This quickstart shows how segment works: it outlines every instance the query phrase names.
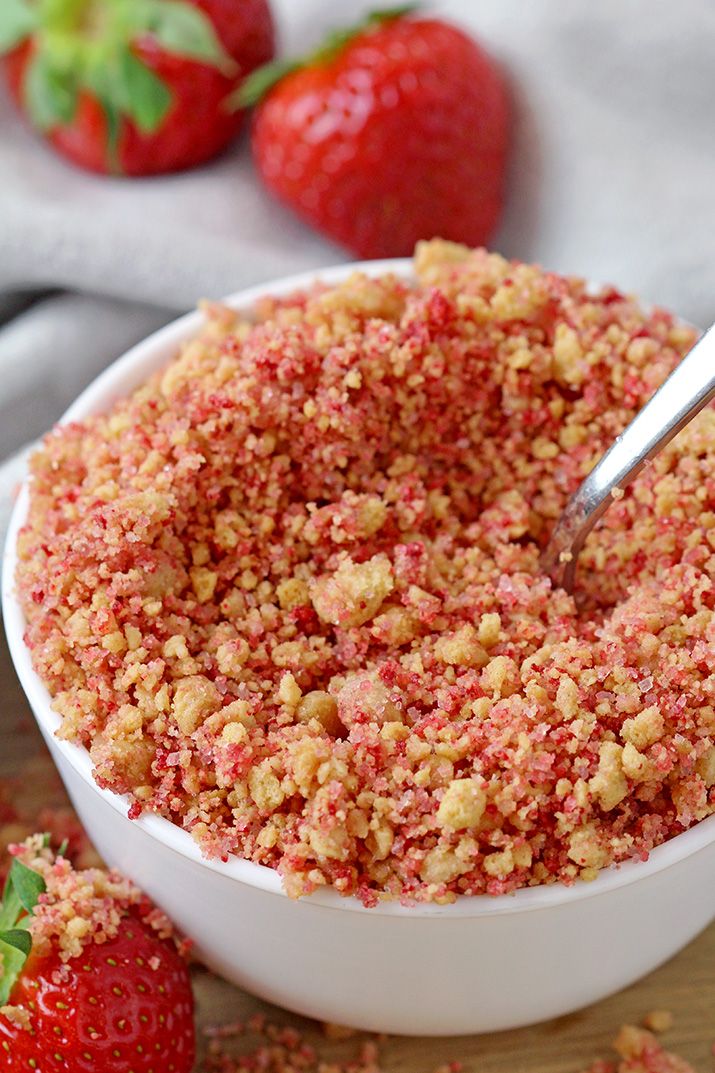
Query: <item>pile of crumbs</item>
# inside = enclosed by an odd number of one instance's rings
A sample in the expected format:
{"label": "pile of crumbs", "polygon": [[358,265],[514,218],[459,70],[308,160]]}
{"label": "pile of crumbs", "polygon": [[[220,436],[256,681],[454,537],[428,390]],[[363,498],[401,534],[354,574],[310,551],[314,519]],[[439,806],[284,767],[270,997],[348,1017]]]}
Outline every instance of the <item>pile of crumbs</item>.
{"label": "pile of crumbs", "polygon": [[414,282],[354,275],[341,285],[260,303],[251,324],[223,306],[208,306],[205,326],[170,364],[107,414],[54,430],[33,459],[29,517],[19,539],[18,585],[34,667],[52,692],[63,736],[89,748],[98,784],[130,795],[132,817],[150,809],[185,827],[209,856],[237,856],[277,869],[289,894],[299,896],[326,884],[373,905],[381,897],[448,903],[460,894],[502,894],[529,885],[590,879],[611,863],[637,858],[715,811],[715,589],[715,412],[709,408],[676,439],[613,506],[581,556],[578,604],[539,571],[539,554],[568,496],[694,342],[694,334],[661,309],[647,312],[611,287],[592,294],[581,281],[436,240],[417,248]]}
{"label": "pile of crumbs", "polygon": [[134,914],[162,939],[174,939],[181,950],[187,949],[186,944],[178,938],[169,919],[128,879],[116,871],[99,868],[76,869],[63,853],[55,853],[46,834],[35,834],[22,843],[9,846],[9,854],[43,878],[46,887],[27,922],[27,928],[32,938],[33,953],[41,957],[56,953],[60,961],[65,963],[79,956],[84,948],[91,943],[103,943],[115,937],[127,915]]}
{"label": "pile of crumbs", "polygon": [[[360,1038],[354,1056],[345,1060],[325,1060],[297,1029],[270,1023],[263,1014],[256,1014],[247,1021],[207,1027],[204,1032],[208,1042],[207,1052],[202,1065],[202,1073],[241,1073],[259,1070],[263,1073],[383,1073],[384,1067],[380,1056],[379,1040]],[[631,1025],[623,1025],[613,1044],[619,1061],[597,1060],[585,1073],[694,1073],[692,1067],[682,1058],[665,1050],[652,1031]],[[432,1073],[461,1073],[464,1067],[460,1061],[451,1061],[437,1067]],[[329,1039],[335,1037],[328,1024],[325,1033]],[[661,1021],[660,1027],[653,1030],[662,1031],[671,1026]],[[237,1047],[247,1037],[249,1046]],[[671,1016],[664,1011],[657,1011],[666,1018]]]}
{"label": "pile of crumbs", "polygon": [[586,1073],[694,1073],[692,1066],[681,1057],[664,1049],[653,1033],[646,1029],[624,1024],[612,1045],[619,1057],[619,1062],[596,1061]]}

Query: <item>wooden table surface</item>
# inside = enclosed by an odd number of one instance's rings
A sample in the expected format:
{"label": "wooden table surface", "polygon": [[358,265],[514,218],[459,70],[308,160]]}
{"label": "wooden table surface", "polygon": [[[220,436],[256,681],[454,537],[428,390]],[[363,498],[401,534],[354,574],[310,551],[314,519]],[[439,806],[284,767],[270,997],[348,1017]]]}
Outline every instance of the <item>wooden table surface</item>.
{"label": "wooden table surface", "polygon": [[[674,1015],[674,1025],[663,1038],[663,1045],[691,1062],[698,1073],[713,1073],[715,1033],[715,924],[675,958],[635,986],[588,1009],[536,1027],[482,1036],[436,1039],[391,1037],[380,1044],[382,1067],[390,1073],[429,1073],[443,1063],[460,1059],[466,1073],[579,1073],[599,1057],[611,1057],[610,1044],[622,1022],[640,1023],[645,1014],[654,1009],[669,1009]],[[63,803],[64,794],[32,718],[8,656],[4,635],[0,633],[0,780],[15,779],[14,793],[23,813]],[[281,1012],[198,968],[195,979],[199,1027],[242,1019],[258,1011],[266,1011],[272,1021],[298,1026],[328,1061],[346,1061],[356,1053],[361,1039],[327,1040],[318,1024]],[[203,1054],[205,1044],[200,1031],[200,1047]],[[565,971],[559,965],[545,971]]]}

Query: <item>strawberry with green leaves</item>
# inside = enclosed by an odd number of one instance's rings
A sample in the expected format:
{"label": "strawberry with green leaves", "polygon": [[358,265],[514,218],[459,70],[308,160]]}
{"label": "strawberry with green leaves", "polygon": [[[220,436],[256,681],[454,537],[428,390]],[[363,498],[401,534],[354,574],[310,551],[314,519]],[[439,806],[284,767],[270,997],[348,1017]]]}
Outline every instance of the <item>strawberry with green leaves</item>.
{"label": "strawberry with green leaves", "polygon": [[418,240],[439,237],[477,246],[488,242],[498,222],[502,208],[510,130],[508,97],[500,70],[483,48],[455,27],[437,19],[413,17],[410,6],[371,14],[356,29],[335,32],[316,52],[302,61],[278,62],[253,73],[236,96],[240,104],[258,104],[253,123],[253,150],[257,167],[268,188],[307,221],[347,248],[367,258],[410,254]]}
{"label": "strawberry with green leaves", "polygon": [[62,855],[54,856],[41,836],[35,836],[16,849],[0,909],[0,1068],[6,1073],[108,1073],[191,1073],[195,1054],[192,993],[186,962],[167,921],[131,883],[116,873],[95,869],[76,871]]}
{"label": "strawberry with green leaves", "polygon": [[11,91],[32,124],[62,153],[77,164],[94,171],[139,176],[188,168],[212,158],[228,144],[241,125],[242,114],[226,102],[249,73],[272,57],[274,45],[273,23],[267,0],[0,0],[0,49]]}

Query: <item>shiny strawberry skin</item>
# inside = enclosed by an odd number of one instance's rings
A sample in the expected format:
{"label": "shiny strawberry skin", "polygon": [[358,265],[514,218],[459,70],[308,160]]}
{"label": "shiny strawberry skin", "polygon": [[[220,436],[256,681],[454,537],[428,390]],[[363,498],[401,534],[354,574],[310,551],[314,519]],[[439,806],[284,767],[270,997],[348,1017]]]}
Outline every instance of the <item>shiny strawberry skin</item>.
{"label": "shiny strawberry skin", "polygon": [[[142,134],[131,121],[123,118],[118,147],[119,172],[128,176],[145,176],[191,168],[213,158],[229,144],[241,128],[246,113],[226,107],[227,99],[236,86],[238,77],[228,77],[216,68],[166,52],[147,38],[136,42],[134,52],[167,86],[173,97],[172,107],[161,127],[151,134]],[[192,0],[211,20],[224,47],[237,63],[241,78],[272,58],[274,49],[274,28],[268,0]],[[113,168],[107,151],[108,133],[106,117],[98,101],[89,92],[82,92],[74,121],[55,128],[47,136],[58,151],[84,169],[107,174]],[[31,40],[6,57],[5,70],[12,93],[21,108],[23,79],[33,46]]]}
{"label": "shiny strawberry skin", "polygon": [[482,48],[459,30],[438,20],[397,18],[354,38],[329,62],[300,68],[284,77],[257,107],[252,137],[255,160],[266,186],[303,218],[347,248],[366,258],[410,254],[417,240],[437,236],[478,246],[489,241],[501,214],[509,137],[509,102],[501,73]]}
{"label": "shiny strawberry skin", "polygon": [[44,957],[31,955],[12,993],[10,1003],[32,1009],[31,1032],[0,1014],[0,1070],[12,1073],[104,1073],[192,1073],[195,1052],[192,993],[187,966],[172,943],[161,939],[135,915],[126,918],[118,935],[103,944],[91,943],[79,957],[63,964],[55,953]]}

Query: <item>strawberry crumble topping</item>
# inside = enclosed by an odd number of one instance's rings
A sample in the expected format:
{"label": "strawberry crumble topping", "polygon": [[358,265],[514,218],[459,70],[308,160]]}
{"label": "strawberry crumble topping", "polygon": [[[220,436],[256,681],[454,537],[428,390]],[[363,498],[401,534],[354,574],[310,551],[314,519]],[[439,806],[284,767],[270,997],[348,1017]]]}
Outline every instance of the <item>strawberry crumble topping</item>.
{"label": "strawberry crumble topping", "polygon": [[[160,939],[175,938],[175,932],[170,922],[131,881],[117,872],[98,868],[76,869],[67,857],[53,853],[44,835],[33,835],[23,843],[10,846],[10,854],[43,878],[46,888],[32,914],[26,921],[32,940],[33,957],[42,957],[54,952],[63,963],[79,957],[85,947],[92,943],[104,944],[117,935],[126,917],[131,913],[142,919]],[[177,940],[177,944],[183,950],[186,945]]]}
{"label": "strawberry crumble topping", "polygon": [[434,241],[417,248],[414,282],[354,275],[342,285],[260,303],[251,323],[222,306],[207,306],[205,327],[166,368],[106,414],[54,430],[33,459],[30,511],[19,541],[18,584],[34,666],[53,694],[63,736],[89,748],[98,784],[131,796],[131,815],[150,809],[185,827],[208,855],[242,857],[278,869],[289,894],[300,895],[326,884],[373,904],[380,896],[446,902],[462,894],[501,894],[529,885],[590,879],[611,863],[639,857],[715,811],[715,591],[715,411],[705,410],[613,505],[582,553],[576,601],[541,574],[538,555],[569,495],[693,343],[695,334],[661,309],[650,312],[610,287],[591,294],[582,282],[452,244]]}

